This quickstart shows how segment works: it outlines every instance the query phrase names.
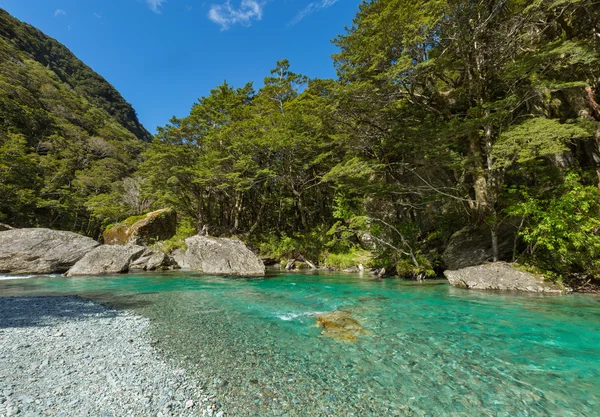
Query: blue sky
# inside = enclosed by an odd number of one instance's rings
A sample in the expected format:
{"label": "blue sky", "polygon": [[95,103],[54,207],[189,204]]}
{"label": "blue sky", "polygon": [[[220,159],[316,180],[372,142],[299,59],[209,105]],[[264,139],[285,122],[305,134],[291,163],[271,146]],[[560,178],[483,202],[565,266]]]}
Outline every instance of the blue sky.
{"label": "blue sky", "polygon": [[344,32],[344,26],[350,26],[359,4],[358,0],[110,0],[0,0],[0,6],[19,19],[33,25],[64,44],[78,57],[113,84],[135,108],[142,123],[153,133],[157,126],[165,125],[172,116],[186,116],[195,101],[225,80],[237,87],[253,80],[258,88],[278,59],[289,58],[293,71],[312,77],[328,78],[336,76],[330,55],[337,50],[330,40]]}

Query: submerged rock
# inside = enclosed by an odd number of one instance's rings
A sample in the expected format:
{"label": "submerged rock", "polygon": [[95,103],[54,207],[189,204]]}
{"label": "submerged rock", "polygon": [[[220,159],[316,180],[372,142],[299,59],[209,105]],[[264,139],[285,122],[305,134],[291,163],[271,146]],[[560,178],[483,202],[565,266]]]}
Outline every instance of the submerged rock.
{"label": "submerged rock", "polygon": [[324,335],[342,341],[357,341],[359,335],[369,334],[360,324],[358,321],[351,317],[350,313],[339,309],[338,311],[316,314],[317,326],[321,327],[324,329],[322,333]]}
{"label": "submerged rock", "polygon": [[521,270],[510,264],[498,262],[490,264],[469,267],[457,270],[448,270],[443,273],[451,285],[468,289],[489,290],[521,291],[539,293],[548,293],[559,294],[570,292],[571,289],[562,285],[546,281],[540,276]]}
{"label": "submerged rock", "polygon": [[105,231],[103,235],[104,243],[111,245],[124,245],[128,244],[139,245],[146,245],[171,238],[175,235],[177,226],[177,213],[172,209],[166,208],[152,212],[140,217],[138,216],[129,218],[125,222],[117,224]]}
{"label": "submerged rock", "polygon": [[191,269],[208,274],[215,274],[245,276],[264,276],[265,272],[265,267],[263,263],[243,242],[236,240],[224,238],[216,238],[197,235],[186,239],[186,243],[188,248],[185,255],[185,259]]}
{"label": "submerged rock", "polygon": [[0,232],[0,272],[15,274],[38,274],[61,273],[66,271],[89,252],[101,244],[92,239],[72,232],[58,231],[41,228],[34,229],[14,229]]}

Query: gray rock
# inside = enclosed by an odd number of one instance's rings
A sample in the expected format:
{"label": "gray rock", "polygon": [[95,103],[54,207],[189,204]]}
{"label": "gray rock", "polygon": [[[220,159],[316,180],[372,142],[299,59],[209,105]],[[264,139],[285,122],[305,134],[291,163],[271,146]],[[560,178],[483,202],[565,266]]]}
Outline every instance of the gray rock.
{"label": "gray rock", "polygon": [[539,293],[550,293],[559,294],[572,291],[567,287],[544,280],[543,277],[518,269],[513,265],[501,262],[469,267],[457,270],[448,270],[443,273],[451,285],[469,289],[490,290],[521,291]]}
{"label": "gray rock", "polygon": [[184,269],[188,269],[191,267],[190,266],[186,257],[186,253],[184,250],[180,249],[175,249],[177,250],[173,251],[171,255],[180,268]]}
{"label": "gray rock", "polygon": [[136,260],[145,252],[147,248],[141,246],[107,245],[101,245],[89,252],[72,267],[67,272],[66,276],[87,275],[93,275],[117,273],[128,272],[131,263]]}
{"label": "gray rock", "polygon": [[196,270],[208,274],[217,274],[247,276],[264,276],[265,272],[265,267],[261,260],[241,241],[223,238],[216,238],[197,235],[186,239],[186,243],[188,247],[186,254],[186,258],[192,270]]}
{"label": "gray rock", "polygon": [[157,270],[172,269],[178,266],[176,262],[172,257],[165,254],[161,252],[147,248],[142,255],[131,263],[129,267],[130,270],[148,270],[146,271]]}
{"label": "gray rock", "polygon": [[[471,266],[478,265],[493,261],[493,255],[491,235],[491,230],[488,225],[484,225],[477,228],[468,227],[460,230],[452,235],[448,244],[441,257],[449,270],[455,270]],[[499,257],[500,261],[507,261],[512,259],[512,255],[517,226],[512,222],[507,222],[500,226],[498,231]]]}
{"label": "gray rock", "polygon": [[57,231],[41,228],[35,229],[15,229],[0,232],[0,272],[15,274],[38,274],[61,273],[66,271],[89,252],[100,245],[95,240],[75,233],[63,231]]}

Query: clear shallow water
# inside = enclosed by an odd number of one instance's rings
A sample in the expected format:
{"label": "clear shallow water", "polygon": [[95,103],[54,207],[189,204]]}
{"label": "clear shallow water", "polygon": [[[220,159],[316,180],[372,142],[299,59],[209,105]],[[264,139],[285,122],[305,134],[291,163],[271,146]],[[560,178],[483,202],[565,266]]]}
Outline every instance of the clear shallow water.
{"label": "clear shallow water", "polygon": [[[282,274],[263,279],[232,279],[177,272],[158,276],[142,275],[78,278],[40,278],[0,281],[0,296],[77,294],[130,310],[153,319],[153,336],[166,354],[179,356],[205,377],[206,384],[219,392],[229,415],[346,416],[448,416],[596,416],[600,414],[600,297],[588,295],[542,297],[468,291],[449,287],[444,280],[421,284],[398,280],[377,281],[350,275],[322,274]],[[312,313],[340,310],[348,311],[370,334],[360,335],[358,342],[343,342],[323,336]]]}

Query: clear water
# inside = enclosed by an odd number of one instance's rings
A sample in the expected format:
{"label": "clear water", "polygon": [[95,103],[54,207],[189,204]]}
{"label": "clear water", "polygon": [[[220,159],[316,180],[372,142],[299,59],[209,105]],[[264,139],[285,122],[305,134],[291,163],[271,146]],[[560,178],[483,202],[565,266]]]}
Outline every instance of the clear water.
{"label": "clear water", "polygon": [[[432,281],[422,284],[399,280],[377,281],[350,275],[328,274],[277,274],[265,279],[240,279],[201,276],[190,273],[175,272],[166,274],[76,278],[58,277],[0,281],[0,296],[77,294],[134,311],[151,319],[153,336],[165,354],[177,356],[204,377],[209,388],[217,390],[229,415],[274,416],[600,416],[600,296],[578,295],[547,297],[468,291],[448,286],[445,281]],[[369,332],[354,342],[344,342],[322,335],[312,314],[342,309],[348,312]]]}

